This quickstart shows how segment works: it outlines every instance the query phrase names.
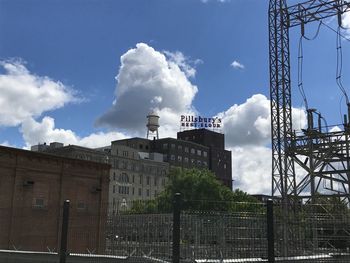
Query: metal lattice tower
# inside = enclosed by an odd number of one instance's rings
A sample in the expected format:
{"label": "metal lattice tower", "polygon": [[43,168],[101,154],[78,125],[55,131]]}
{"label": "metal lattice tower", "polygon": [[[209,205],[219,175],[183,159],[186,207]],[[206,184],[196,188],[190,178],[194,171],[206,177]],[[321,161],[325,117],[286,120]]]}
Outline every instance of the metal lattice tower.
{"label": "metal lattice tower", "polygon": [[[288,7],[285,0],[269,0],[269,43],[270,65],[270,88],[271,112],[272,158],[272,195],[281,197],[286,211],[291,203],[302,196],[302,192],[306,190],[311,192],[311,197],[319,191],[321,180],[328,180],[331,186],[329,190],[333,190],[333,183],[340,183],[343,188],[341,192],[343,196],[349,197],[350,176],[349,171],[349,145],[348,141],[349,129],[345,128],[341,133],[330,133],[314,132],[313,127],[309,127],[304,136],[296,136],[292,129],[292,114],[290,70],[289,29],[296,26],[304,27],[305,24],[331,17],[336,15],[340,20],[342,14],[350,10],[350,3],[344,0],[311,0]],[[294,164],[296,163],[308,172],[297,182]],[[349,127],[348,121],[343,125]],[[304,161],[300,156],[307,157]]]}

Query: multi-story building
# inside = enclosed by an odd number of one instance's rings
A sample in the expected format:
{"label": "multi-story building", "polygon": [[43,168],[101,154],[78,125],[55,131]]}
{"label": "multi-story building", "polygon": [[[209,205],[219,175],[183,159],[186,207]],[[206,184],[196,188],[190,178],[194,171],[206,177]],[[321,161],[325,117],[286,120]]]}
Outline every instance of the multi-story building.
{"label": "multi-story building", "polygon": [[192,142],[208,147],[208,167],[224,185],[225,185],[232,189],[232,170],[231,151],[225,150],[225,141],[224,134],[218,133],[210,130],[204,129],[195,129],[191,130],[188,130],[177,133],[177,139]]}
{"label": "multi-story building", "polygon": [[121,140],[112,142],[110,146],[102,147],[97,149],[93,149],[74,145],[63,146],[63,144],[55,143],[46,144],[32,147],[32,150],[40,150],[47,153],[78,159],[104,163],[109,163],[111,167],[109,175],[110,180],[109,189],[109,200],[110,209],[114,211],[126,208],[130,205],[130,201],[137,200],[145,200],[155,198],[164,188],[167,180],[169,169],[169,164],[163,160],[163,154],[149,151],[149,141],[140,138],[136,138],[132,145],[128,140]]}
{"label": "multi-story building", "polygon": [[94,149],[72,145],[66,146],[59,143],[53,143],[46,145],[33,146],[32,149],[58,155],[79,159],[105,163],[109,163],[111,167],[110,173],[109,202],[114,211],[129,206],[129,201],[153,199],[160,192],[164,189],[169,173],[169,167],[193,168],[206,169],[211,170],[222,183],[232,189],[231,168],[231,152],[226,150],[224,146],[224,135],[204,129],[198,129],[179,132],[177,139],[171,138],[156,139],[152,140],[137,137],[133,138],[113,141],[110,146]]}
{"label": "multi-story building", "polygon": [[178,132],[177,139],[171,138],[166,138],[150,140],[141,138],[133,138],[116,141],[114,143],[132,148],[138,151],[153,153],[159,153],[163,154],[163,160],[171,166],[185,168],[191,168],[208,169],[213,172],[222,183],[232,189],[232,174],[231,151],[225,150],[225,145],[224,134],[219,133],[205,129],[196,129]]}
{"label": "multi-story building", "polygon": [[111,177],[109,193],[110,201],[113,206],[113,210],[127,208],[128,204],[128,201],[153,199],[164,189],[168,176],[169,168],[169,164],[163,161],[163,155],[155,152],[147,152],[149,145],[145,144],[137,144],[137,147],[128,147],[125,140],[112,142],[110,158],[111,170]]}

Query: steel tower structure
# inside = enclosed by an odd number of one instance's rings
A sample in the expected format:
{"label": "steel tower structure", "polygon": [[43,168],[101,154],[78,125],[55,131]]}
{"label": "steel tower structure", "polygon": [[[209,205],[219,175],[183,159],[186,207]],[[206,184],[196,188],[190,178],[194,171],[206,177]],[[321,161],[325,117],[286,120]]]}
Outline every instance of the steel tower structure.
{"label": "steel tower structure", "polygon": [[[304,25],[316,21],[321,21],[325,18],[336,16],[341,20],[341,15],[350,10],[350,3],[344,0],[311,0],[288,7],[285,0],[269,0],[269,35],[270,81],[271,118],[272,154],[272,196],[281,196],[285,212],[293,202],[300,198],[312,198],[319,193],[322,186],[321,182],[323,181],[325,188],[349,199],[350,169],[349,145],[348,140],[350,133],[348,116],[344,122],[344,131],[323,133],[320,127],[315,129],[313,123],[313,110],[308,110],[308,127],[302,135],[296,135],[292,128],[292,114],[291,91],[289,36],[289,28],[300,26],[304,31]],[[303,169],[305,173],[301,178],[296,178],[295,163]],[[337,190],[335,184],[341,185]]]}

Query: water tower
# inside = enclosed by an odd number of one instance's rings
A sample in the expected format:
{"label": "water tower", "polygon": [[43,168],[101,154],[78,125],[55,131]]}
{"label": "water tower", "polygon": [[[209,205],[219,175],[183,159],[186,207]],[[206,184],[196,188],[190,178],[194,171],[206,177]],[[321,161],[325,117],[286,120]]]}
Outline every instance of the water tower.
{"label": "water tower", "polygon": [[149,136],[153,136],[153,138],[156,137],[156,139],[159,139],[159,135],[158,131],[159,125],[159,118],[160,118],[156,113],[152,112],[147,116],[148,121],[146,127],[147,125],[147,139],[149,139]]}

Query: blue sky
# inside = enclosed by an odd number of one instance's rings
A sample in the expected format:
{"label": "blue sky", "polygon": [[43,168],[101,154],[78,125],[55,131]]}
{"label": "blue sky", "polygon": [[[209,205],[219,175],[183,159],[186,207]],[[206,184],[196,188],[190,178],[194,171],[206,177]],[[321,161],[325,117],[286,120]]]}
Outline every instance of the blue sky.
{"label": "blue sky", "polygon": [[[184,112],[210,116],[221,115],[226,118],[227,147],[233,151],[234,179],[242,189],[253,191],[241,177],[254,178],[253,171],[263,163],[270,164],[269,139],[269,68],[268,45],[268,1],[254,0],[207,0],[152,0],[146,1],[128,0],[59,0],[1,0],[0,5],[0,77],[0,143],[22,148],[37,142],[60,140],[66,143],[79,144],[92,147],[109,144],[110,140],[136,135],[144,136],[146,111],[154,106],[159,112],[164,124],[160,136],[175,136],[179,126],[179,115]],[[325,115],[329,124],[341,123],[339,102],[341,98],[340,92],[335,83],[336,34],[323,26],[317,39],[313,42],[304,40],[304,87],[311,107],[316,107]],[[301,29],[296,28],[291,31],[291,53],[293,89],[293,107],[303,108],[301,97],[296,85],[298,43]],[[343,41],[343,82],[346,89],[350,84],[349,41]],[[296,126],[301,127],[305,122],[303,112],[299,108]],[[171,79],[156,81],[149,75],[162,73],[159,78],[170,75]],[[306,35],[313,35],[317,27],[311,25],[306,27]],[[263,169],[262,180],[269,180],[269,168]],[[122,113],[134,121],[130,123],[122,116],[115,116]],[[336,28],[335,21],[327,21],[331,27]],[[121,87],[125,87],[125,93],[117,95]],[[264,159],[255,159],[251,156],[264,155]],[[11,74],[8,69],[11,65],[16,68]],[[45,92],[37,92],[46,83]],[[149,92],[154,95],[150,99],[144,94]],[[150,85],[138,84],[146,79]],[[163,69],[164,61],[170,64]],[[165,98],[174,95],[173,101]],[[346,113],[343,100],[342,112]],[[124,109],[122,103],[131,106]],[[266,191],[267,187],[255,191]],[[140,71],[140,63],[144,70]],[[119,83],[115,77],[119,75]]]}

